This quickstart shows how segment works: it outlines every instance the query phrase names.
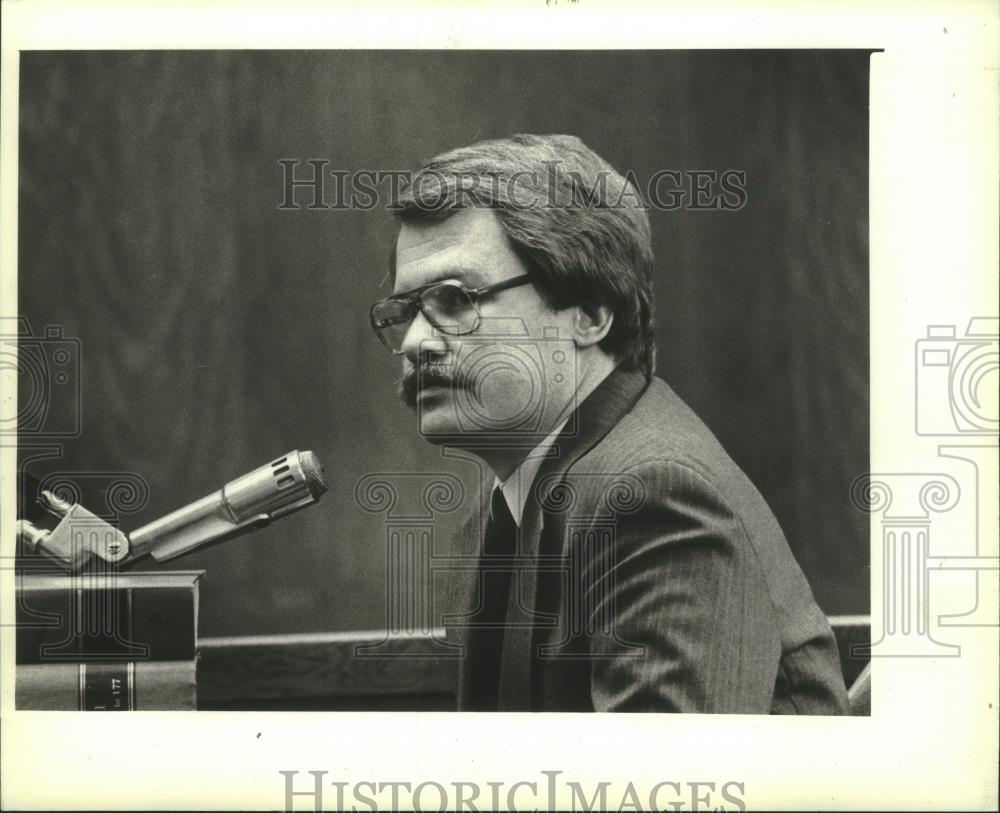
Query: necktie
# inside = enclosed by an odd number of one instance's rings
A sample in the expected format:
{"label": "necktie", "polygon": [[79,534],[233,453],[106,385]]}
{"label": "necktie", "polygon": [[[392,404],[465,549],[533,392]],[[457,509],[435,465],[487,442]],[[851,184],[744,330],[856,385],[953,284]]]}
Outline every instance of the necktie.
{"label": "necktie", "polygon": [[483,554],[480,564],[483,606],[475,618],[477,626],[470,636],[468,705],[472,710],[491,711],[498,710],[500,669],[507,605],[510,592],[511,572],[509,563],[516,551],[517,527],[501,489],[496,487],[491,498],[491,511],[484,535]]}

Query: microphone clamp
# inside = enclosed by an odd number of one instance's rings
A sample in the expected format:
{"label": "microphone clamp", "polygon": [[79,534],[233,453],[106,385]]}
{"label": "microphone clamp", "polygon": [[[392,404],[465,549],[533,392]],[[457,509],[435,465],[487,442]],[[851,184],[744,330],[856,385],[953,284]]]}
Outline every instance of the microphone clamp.
{"label": "microphone clamp", "polygon": [[58,525],[51,531],[39,528],[27,520],[19,520],[17,524],[18,538],[34,553],[41,553],[53,560],[68,571],[77,571],[95,556],[109,563],[118,564],[128,557],[132,549],[129,540],[126,535],[80,505],[67,502],[49,491],[42,490],[39,501],[46,510],[61,519]]}

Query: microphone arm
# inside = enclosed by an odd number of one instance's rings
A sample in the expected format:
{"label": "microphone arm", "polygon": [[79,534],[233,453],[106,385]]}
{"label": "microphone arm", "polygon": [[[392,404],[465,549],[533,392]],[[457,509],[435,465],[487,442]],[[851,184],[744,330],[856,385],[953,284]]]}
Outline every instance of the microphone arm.
{"label": "microphone arm", "polygon": [[269,524],[273,520],[315,503],[327,489],[320,464],[313,453],[294,451],[229,483],[217,492],[143,526],[129,534],[133,558],[149,554],[158,561],[165,561],[184,554],[211,541],[232,538]]}
{"label": "microphone arm", "polygon": [[36,528],[32,523],[23,520],[18,523],[18,536],[31,550],[45,554],[68,570],[78,570],[95,555],[108,562],[128,564],[149,554],[158,561],[166,561],[190,552],[207,544],[231,539],[270,524],[273,520],[316,503],[328,487],[320,464],[314,453],[294,451],[232,481],[216,492],[137,529],[127,536],[78,505],[64,502],[50,492],[42,491],[42,505],[62,520],[52,532]]}

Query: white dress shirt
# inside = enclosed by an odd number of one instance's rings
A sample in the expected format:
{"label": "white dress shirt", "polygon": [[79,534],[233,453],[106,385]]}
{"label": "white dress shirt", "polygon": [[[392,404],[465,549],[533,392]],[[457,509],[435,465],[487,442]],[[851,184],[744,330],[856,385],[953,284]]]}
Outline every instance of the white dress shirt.
{"label": "white dress shirt", "polygon": [[524,509],[528,499],[535,478],[556,439],[568,421],[568,418],[562,422],[526,456],[515,470],[507,479],[501,482],[499,478],[495,478],[494,488],[500,487],[512,515],[519,528],[520,527]]}

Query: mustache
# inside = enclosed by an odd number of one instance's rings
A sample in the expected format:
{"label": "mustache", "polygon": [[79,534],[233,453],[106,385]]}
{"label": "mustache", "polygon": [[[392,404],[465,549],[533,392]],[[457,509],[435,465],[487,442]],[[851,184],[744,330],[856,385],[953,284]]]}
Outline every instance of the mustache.
{"label": "mustache", "polygon": [[471,383],[467,377],[456,371],[452,367],[436,364],[423,364],[404,371],[398,383],[398,393],[402,401],[409,407],[415,408],[420,390],[432,386],[454,389],[471,389]]}

